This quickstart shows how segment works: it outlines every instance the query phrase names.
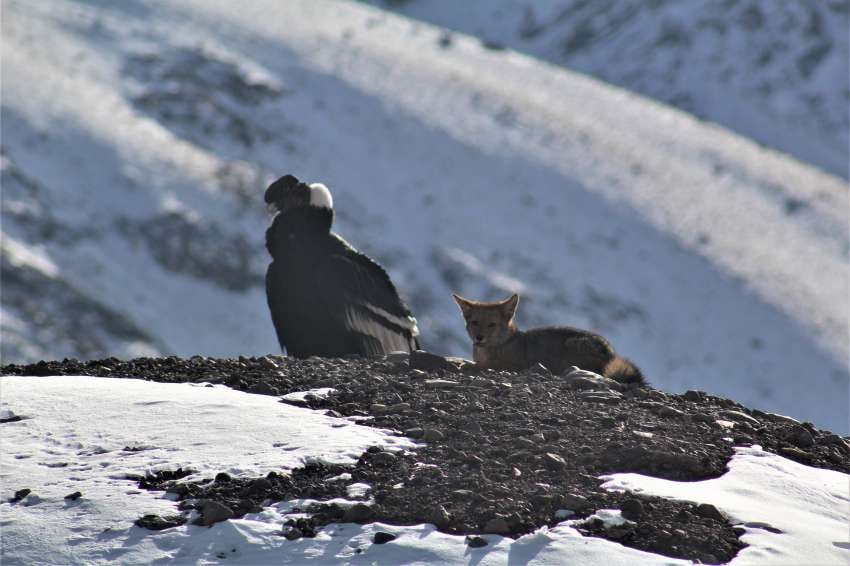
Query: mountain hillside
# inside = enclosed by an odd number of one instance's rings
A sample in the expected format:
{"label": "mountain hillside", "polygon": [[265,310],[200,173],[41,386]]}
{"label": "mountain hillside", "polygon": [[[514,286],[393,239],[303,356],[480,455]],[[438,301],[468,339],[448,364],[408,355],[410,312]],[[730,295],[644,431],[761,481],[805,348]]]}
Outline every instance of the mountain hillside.
{"label": "mountain hillside", "polygon": [[[735,0],[706,0],[695,2],[665,0],[472,0],[463,2],[412,0],[374,0],[373,4],[388,7],[410,17],[479,37],[490,49],[509,48],[579,71],[679,108],[705,120],[715,122],[762,143],[847,178],[850,93],[848,85],[850,6],[848,0],[813,1]],[[448,33],[443,41],[452,41]]]}
{"label": "mountain hillside", "polygon": [[261,199],[266,183],[284,173],[326,183],[334,194],[338,233],[385,265],[419,319],[425,347],[436,352],[469,356],[470,350],[451,291],[483,300],[521,291],[520,325],[569,324],[602,332],[662,390],[701,389],[841,432],[847,430],[848,199],[846,181],[693,116],[578,73],[457,35],[447,44],[443,30],[358,3],[297,1],[236,4],[222,0],[171,2],[7,1],[2,4],[2,356],[5,363],[43,359],[185,355],[259,355],[279,351],[265,303],[263,233],[270,219]]}

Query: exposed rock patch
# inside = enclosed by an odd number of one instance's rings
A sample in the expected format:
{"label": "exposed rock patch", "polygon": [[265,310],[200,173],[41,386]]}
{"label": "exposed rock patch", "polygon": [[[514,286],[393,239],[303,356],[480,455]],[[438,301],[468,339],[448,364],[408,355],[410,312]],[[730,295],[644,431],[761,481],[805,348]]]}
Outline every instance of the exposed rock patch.
{"label": "exposed rock patch", "polygon": [[143,242],[155,261],[166,270],[191,276],[212,283],[229,291],[243,291],[264,285],[264,272],[266,265],[259,262],[261,244],[251,242],[241,234],[230,234],[218,223],[193,219],[190,215],[175,211],[169,211],[141,221],[128,218],[118,219],[115,223],[117,230],[131,242]]}
{"label": "exposed rock patch", "polygon": [[254,117],[250,111],[260,105],[275,100],[283,94],[283,89],[269,77],[256,70],[246,69],[238,61],[198,48],[187,48],[170,51],[166,57],[153,53],[140,53],[127,58],[125,72],[139,81],[142,88],[132,97],[136,106],[173,130],[178,136],[186,138],[202,147],[214,145],[215,137],[238,141],[245,148],[270,141],[276,134]]}

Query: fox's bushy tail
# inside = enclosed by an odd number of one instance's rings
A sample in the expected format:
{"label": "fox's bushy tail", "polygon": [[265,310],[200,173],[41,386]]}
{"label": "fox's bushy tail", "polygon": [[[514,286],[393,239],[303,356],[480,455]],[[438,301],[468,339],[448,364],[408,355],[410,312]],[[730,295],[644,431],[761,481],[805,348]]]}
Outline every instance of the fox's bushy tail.
{"label": "fox's bushy tail", "polygon": [[628,359],[616,356],[605,366],[603,374],[606,377],[617,381],[621,383],[628,384],[645,385],[646,381],[640,369],[632,362]]}

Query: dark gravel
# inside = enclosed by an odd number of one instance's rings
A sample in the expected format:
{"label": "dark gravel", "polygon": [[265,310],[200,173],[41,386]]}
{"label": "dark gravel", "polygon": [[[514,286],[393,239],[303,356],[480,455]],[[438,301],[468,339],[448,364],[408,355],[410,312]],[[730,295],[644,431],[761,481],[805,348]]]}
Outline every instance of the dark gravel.
{"label": "dark gravel", "polygon": [[[307,396],[306,406],[341,416],[373,416],[365,423],[427,442],[414,454],[393,454],[373,447],[349,468],[314,465],[262,478],[231,478],[225,473],[198,483],[181,482],[185,470],[134,479],[145,489],[166,489],[179,495],[181,511],[198,510],[201,525],[259,510],[264,502],[306,497],[323,500],[345,495],[343,482],[326,480],[344,471],[372,487],[373,506],[359,505],[349,509],[324,504],[308,510],[312,517],[282,524],[281,535],[291,539],[314,535],[323,524],[341,521],[405,524],[433,523],[443,532],[467,535],[470,546],[487,542],[477,534],[494,532],[514,537],[560,522],[556,510],[573,510],[572,518],[590,517],[597,509],[621,509],[630,524],[607,529],[598,521],[586,521],[579,528],[584,534],[606,538],[642,550],[709,563],[728,562],[743,546],[736,531],[715,507],[601,490],[598,475],[619,472],[635,472],[673,480],[694,481],[717,477],[725,472],[734,445],[755,444],[803,464],[850,473],[850,445],[843,437],[697,391],[672,396],[648,387],[625,387],[609,380],[553,376],[543,368],[521,373],[465,370],[439,357],[417,354],[409,362],[402,356],[391,360],[319,359],[298,360],[277,356],[232,359],[190,358],[42,362],[29,366],[0,367],[2,375],[87,375],[140,378],[164,382],[212,382],[255,393],[277,396],[318,387],[334,387],[337,391],[325,400]],[[176,519],[147,516],[138,524],[158,529]],[[730,431],[717,423],[717,419],[736,423]]]}

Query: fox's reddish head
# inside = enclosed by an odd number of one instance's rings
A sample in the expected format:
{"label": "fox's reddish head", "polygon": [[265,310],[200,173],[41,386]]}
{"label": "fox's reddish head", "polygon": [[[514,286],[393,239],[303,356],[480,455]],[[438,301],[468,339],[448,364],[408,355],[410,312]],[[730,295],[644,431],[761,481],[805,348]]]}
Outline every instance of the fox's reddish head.
{"label": "fox's reddish head", "polygon": [[465,299],[456,294],[452,295],[460,308],[465,320],[467,332],[475,346],[490,347],[501,345],[510,339],[517,330],[513,320],[518,306],[519,296],[515,294],[505,300],[496,302],[484,302]]}

